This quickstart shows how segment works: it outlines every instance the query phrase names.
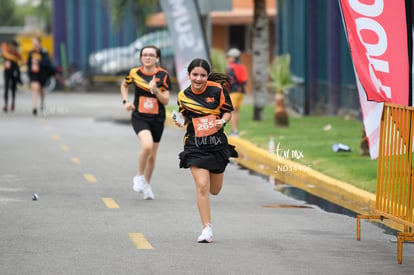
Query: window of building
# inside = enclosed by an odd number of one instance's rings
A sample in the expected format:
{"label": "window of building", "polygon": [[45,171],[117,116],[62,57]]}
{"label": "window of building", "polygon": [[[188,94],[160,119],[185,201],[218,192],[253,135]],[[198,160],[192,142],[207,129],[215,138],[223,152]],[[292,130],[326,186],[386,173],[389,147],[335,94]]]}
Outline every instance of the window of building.
{"label": "window of building", "polygon": [[234,26],[229,26],[229,44],[228,42],[229,48],[230,48],[234,47],[240,49],[238,50],[244,51],[248,50],[246,41],[248,41],[246,27],[245,25],[232,25]]}

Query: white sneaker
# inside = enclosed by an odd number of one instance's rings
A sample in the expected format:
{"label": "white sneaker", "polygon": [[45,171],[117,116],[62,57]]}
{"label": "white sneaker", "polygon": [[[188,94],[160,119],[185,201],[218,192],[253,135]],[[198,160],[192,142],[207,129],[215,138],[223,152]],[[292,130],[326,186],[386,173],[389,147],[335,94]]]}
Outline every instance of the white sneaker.
{"label": "white sneaker", "polygon": [[213,233],[212,229],[211,224],[207,224],[202,231],[200,236],[197,238],[197,242],[202,243],[208,243],[212,242],[213,238]]}
{"label": "white sneaker", "polygon": [[145,185],[146,184],[144,175],[139,176],[137,175],[136,175],[133,180],[133,190],[139,193],[142,193]]}
{"label": "white sneaker", "polygon": [[233,131],[228,135],[231,137],[239,137],[239,132],[237,131]]}
{"label": "white sneaker", "polygon": [[145,200],[152,200],[154,199],[154,195],[149,184],[146,183],[143,189],[144,197]]}

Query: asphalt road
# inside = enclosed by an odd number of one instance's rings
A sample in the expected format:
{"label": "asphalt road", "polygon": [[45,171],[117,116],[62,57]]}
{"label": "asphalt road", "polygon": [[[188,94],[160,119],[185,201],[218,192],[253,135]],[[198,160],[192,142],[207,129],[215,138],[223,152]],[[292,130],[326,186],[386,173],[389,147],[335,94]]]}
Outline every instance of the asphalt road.
{"label": "asphalt road", "polygon": [[[414,245],[404,243],[403,264],[398,266],[395,237],[384,233],[382,229],[366,221],[362,221],[362,241],[356,241],[356,219],[351,217],[327,212],[281,194],[267,181],[231,163],[226,171],[223,191],[216,197],[212,197],[212,220],[214,232],[214,242],[210,244],[199,244],[195,241],[202,228],[196,204],[195,188],[189,170],[178,168],[178,154],[182,148],[183,131],[173,126],[166,127],[160,147],[152,185],[156,200],[147,201],[132,190],[132,179],[136,172],[139,143],[127,121],[129,116],[122,108],[121,98],[116,88],[114,92],[55,92],[47,95],[45,114],[34,117],[31,113],[31,94],[22,90],[18,94],[15,113],[0,113],[0,274],[401,274],[414,274]],[[36,192],[38,200],[31,200]]]}

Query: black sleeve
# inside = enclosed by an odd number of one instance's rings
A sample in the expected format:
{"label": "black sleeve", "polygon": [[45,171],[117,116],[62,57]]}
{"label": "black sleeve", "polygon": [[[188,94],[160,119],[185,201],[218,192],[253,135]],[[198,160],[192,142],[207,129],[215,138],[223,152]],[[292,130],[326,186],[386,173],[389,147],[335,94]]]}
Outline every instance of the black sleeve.
{"label": "black sleeve", "polygon": [[57,71],[49,56],[49,54],[45,51],[44,50],[41,65],[41,67],[43,67],[47,76],[51,76],[56,74]]}

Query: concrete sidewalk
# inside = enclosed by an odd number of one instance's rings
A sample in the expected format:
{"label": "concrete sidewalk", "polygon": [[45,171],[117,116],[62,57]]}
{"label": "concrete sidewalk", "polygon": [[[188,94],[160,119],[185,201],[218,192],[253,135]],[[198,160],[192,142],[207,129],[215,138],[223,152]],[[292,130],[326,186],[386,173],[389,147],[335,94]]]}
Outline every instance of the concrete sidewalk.
{"label": "concrete sidewalk", "polygon": [[[226,169],[223,191],[217,196],[211,198],[213,225],[215,237],[212,244],[197,244],[195,240],[201,229],[195,198],[194,182],[188,170],[178,168],[178,154],[182,149],[183,130],[167,126],[161,143],[153,181],[154,201],[144,201],[141,195],[132,191],[132,178],[136,171],[139,144],[130,125],[124,123],[129,116],[122,108],[120,95],[108,93],[53,93],[47,95],[46,116],[33,117],[31,113],[31,98],[28,92],[19,92],[15,113],[0,114],[0,265],[2,274],[25,274],[29,273],[50,274],[411,274],[414,269],[414,247],[410,244],[404,244],[403,265],[398,265],[395,237],[384,233],[382,229],[368,222],[362,222],[362,241],[356,241],[356,220],[352,217],[326,212],[317,207],[288,197],[276,191],[272,184],[233,163]],[[139,233],[151,245],[151,249],[137,248],[132,236]],[[105,202],[109,197],[119,208],[111,208]],[[33,193],[38,193],[39,201],[31,201]]]}

